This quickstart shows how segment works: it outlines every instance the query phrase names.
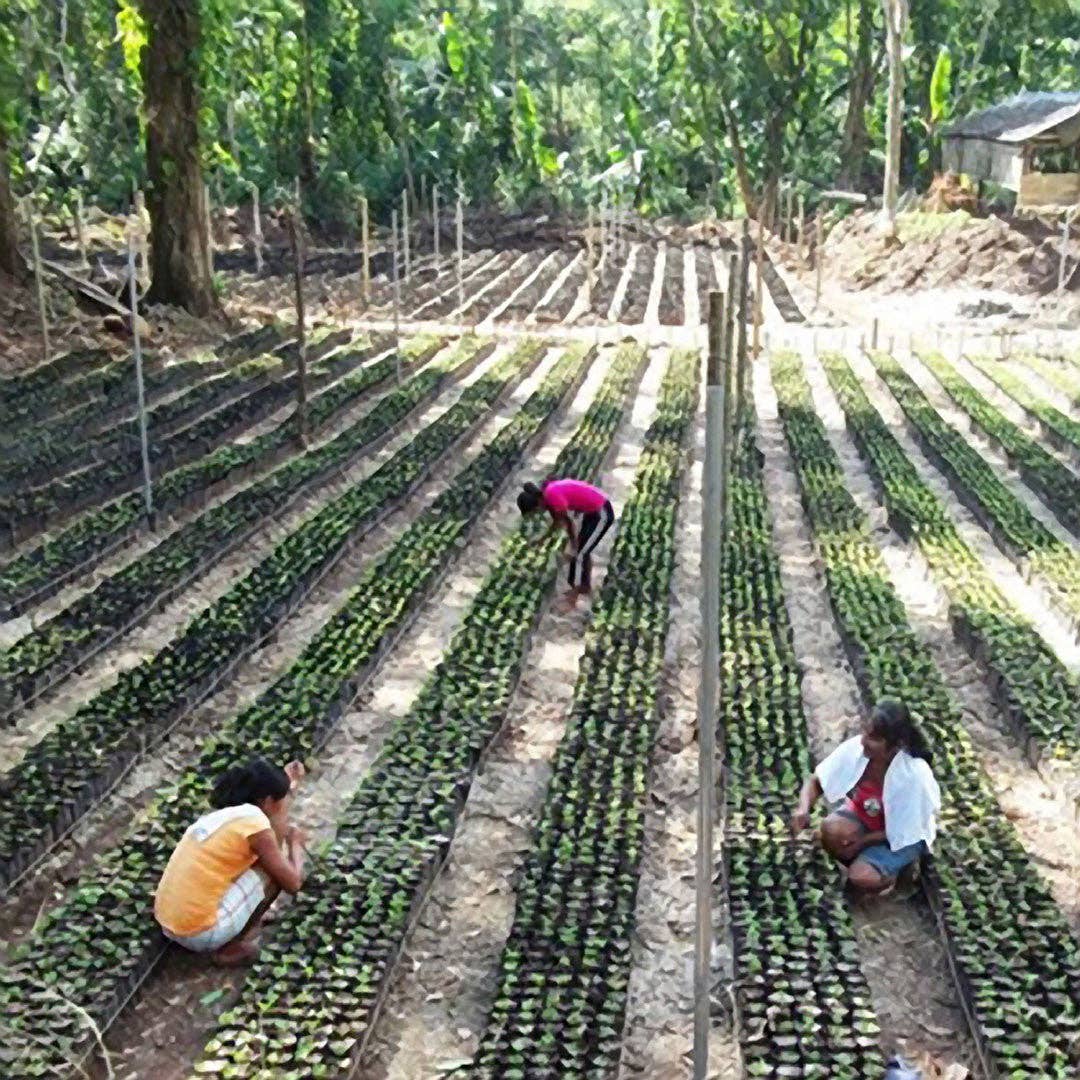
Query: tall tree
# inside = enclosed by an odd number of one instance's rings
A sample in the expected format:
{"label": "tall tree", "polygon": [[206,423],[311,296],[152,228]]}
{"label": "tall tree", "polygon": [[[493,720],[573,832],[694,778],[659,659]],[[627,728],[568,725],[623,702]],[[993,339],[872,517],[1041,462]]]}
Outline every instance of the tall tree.
{"label": "tall tree", "polygon": [[151,300],[179,305],[197,315],[209,315],[219,308],[213,285],[206,199],[200,160],[198,71],[197,60],[200,37],[199,0],[142,0],[148,42],[143,53],[146,127],[146,157],[149,186],[147,203],[151,220],[152,258]]}
{"label": "tall tree", "polygon": [[857,0],[857,9],[852,12],[852,0],[845,0],[846,51],[850,74],[848,84],[847,104],[840,155],[839,185],[855,190],[861,190],[866,181],[867,155],[870,145],[870,138],[866,121],[866,110],[872,99],[876,78],[877,66],[873,54],[873,24],[871,0]]}

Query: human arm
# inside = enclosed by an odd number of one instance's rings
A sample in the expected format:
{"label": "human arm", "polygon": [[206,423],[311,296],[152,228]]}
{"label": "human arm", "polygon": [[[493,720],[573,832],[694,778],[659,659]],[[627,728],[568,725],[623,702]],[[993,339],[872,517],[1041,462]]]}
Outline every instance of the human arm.
{"label": "human arm", "polygon": [[262,830],[249,837],[249,845],[261,869],[284,891],[293,894],[299,891],[303,882],[303,869],[305,860],[304,837],[293,825],[286,832],[285,841],[287,852],[283,851],[277,836],[273,829]]}
{"label": "human arm", "polygon": [[820,782],[816,774],[810,774],[804,782],[796,806],[791,819],[791,832],[796,836],[804,830],[809,827],[811,810],[823,792]]}

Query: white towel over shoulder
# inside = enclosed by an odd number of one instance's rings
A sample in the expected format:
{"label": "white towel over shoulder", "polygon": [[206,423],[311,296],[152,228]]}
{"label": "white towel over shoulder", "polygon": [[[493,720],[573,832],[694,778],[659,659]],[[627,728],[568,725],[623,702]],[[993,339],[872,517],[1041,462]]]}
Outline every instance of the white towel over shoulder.
{"label": "white towel over shoulder", "polygon": [[[931,849],[936,835],[936,817],[941,805],[940,788],[928,763],[901,749],[893,759],[886,773],[884,784],[884,807],[887,838],[892,851],[923,841]],[[869,762],[863,751],[860,737],[856,736],[841,744],[818,765],[815,772],[830,807],[843,801],[860,780]]]}

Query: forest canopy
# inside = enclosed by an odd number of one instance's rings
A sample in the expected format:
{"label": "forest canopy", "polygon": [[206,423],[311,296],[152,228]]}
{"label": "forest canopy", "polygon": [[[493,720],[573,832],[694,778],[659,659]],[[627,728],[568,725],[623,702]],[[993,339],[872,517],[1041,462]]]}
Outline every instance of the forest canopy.
{"label": "forest canopy", "polygon": [[[540,202],[579,206],[595,196],[598,177],[613,168],[634,175],[629,190],[642,213],[686,213],[710,204],[721,213],[738,209],[745,195],[791,175],[808,185],[880,189],[885,143],[886,60],[882,0],[388,0],[6,0],[0,19],[0,143],[16,197],[35,191],[43,205],[59,209],[81,194],[85,202],[121,209],[147,180],[145,81],[148,7],[184,9],[198,23],[195,55],[201,169],[215,201],[244,201],[253,182],[270,199],[290,191],[300,176],[308,215],[327,227],[352,227],[361,190],[378,212],[421,177],[448,190],[460,176],[468,198],[508,207]],[[906,72],[901,179],[906,186],[926,183],[938,162],[940,128],[949,117],[1021,90],[1076,90],[1080,43],[1080,8],[1074,0],[911,0],[904,55]]]}

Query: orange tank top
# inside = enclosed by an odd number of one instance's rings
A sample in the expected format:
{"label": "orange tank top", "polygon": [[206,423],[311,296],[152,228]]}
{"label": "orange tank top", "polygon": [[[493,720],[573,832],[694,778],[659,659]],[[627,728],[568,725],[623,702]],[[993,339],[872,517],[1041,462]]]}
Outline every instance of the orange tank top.
{"label": "orange tank top", "polygon": [[154,912],[158,922],[173,935],[185,937],[195,935],[211,928],[216,923],[218,907],[230,885],[257,861],[248,841],[253,834],[272,828],[269,819],[263,811],[250,803],[215,811],[200,818],[188,829],[172,854],[160,880],[155,895]]}

